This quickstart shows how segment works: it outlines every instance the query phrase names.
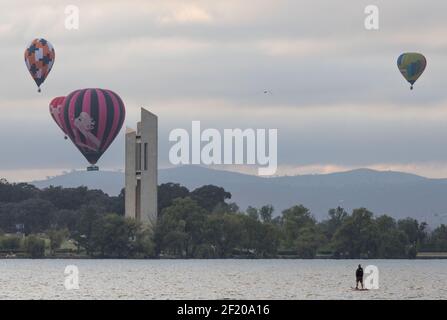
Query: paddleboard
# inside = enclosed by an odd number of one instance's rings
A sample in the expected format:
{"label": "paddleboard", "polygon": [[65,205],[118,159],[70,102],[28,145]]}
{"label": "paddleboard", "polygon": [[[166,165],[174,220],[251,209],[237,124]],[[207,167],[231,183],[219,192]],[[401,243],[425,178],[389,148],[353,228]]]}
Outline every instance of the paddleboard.
{"label": "paddleboard", "polygon": [[363,289],[359,288],[357,289],[353,287],[350,288],[354,291],[367,291],[370,289],[364,288]]}

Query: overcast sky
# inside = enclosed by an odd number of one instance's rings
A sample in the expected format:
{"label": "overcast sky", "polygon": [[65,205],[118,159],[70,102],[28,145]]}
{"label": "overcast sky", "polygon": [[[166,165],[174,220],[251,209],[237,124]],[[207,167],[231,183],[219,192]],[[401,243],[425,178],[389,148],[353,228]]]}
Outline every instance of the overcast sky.
{"label": "overcast sky", "polygon": [[[415,1],[299,0],[149,1],[55,1],[0,0],[0,65],[0,175],[14,181],[40,178],[66,170],[85,168],[87,162],[71,143],[67,141],[49,115],[48,104],[53,97],[67,94],[76,89],[88,87],[107,88],[119,93],[128,109],[125,126],[134,127],[142,105],[159,116],[159,149],[160,167],[168,167],[169,133],[174,128],[190,129],[192,120],[202,120],[202,128],[278,128],[278,173],[286,174],[330,172],[362,167],[411,172],[431,177],[447,177],[447,92],[446,87],[447,57],[447,2],[436,0]],[[56,52],[55,64],[39,95],[24,63],[23,52],[29,41],[42,36],[54,45]],[[411,91],[396,67],[397,56],[406,51],[422,52],[428,59],[427,69]],[[124,139],[124,129],[98,165],[105,170],[123,168]],[[380,30],[368,31],[364,29],[365,7],[373,3],[380,8]],[[65,5],[76,4],[80,10],[80,29],[71,31],[64,29]],[[270,90],[273,94],[265,95],[262,90]]]}

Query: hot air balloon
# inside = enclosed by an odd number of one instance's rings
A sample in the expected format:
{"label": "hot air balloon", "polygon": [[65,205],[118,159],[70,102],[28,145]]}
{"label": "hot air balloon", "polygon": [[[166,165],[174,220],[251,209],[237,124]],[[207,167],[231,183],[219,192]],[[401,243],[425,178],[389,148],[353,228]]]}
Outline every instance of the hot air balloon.
{"label": "hot air balloon", "polygon": [[123,102],[117,94],[109,90],[101,89],[82,89],[70,93],[65,99],[62,109],[62,116],[61,121],[62,129],[84,156],[91,165],[86,169],[89,171],[95,171],[99,169],[95,164],[112,143],[118,134],[123,124],[125,117],[125,107]]}
{"label": "hot air balloon", "polygon": [[68,139],[65,131],[62,124],[63,108],[66,96],[55,97],[50,103],[49,106],[49,110],[51,115],[53,119],[62,131],[64,131],[65,136],[63,138]]}
{"label": "hot air balloon", "polygon": [[424,71],[427,63],[426,58],[422,54],[418,53],[403,53],[398,57],[397,63],[399,70],[404,77],[411,85],[410,89],[413,89],[413,86],[416,81],[421,75]]}
{"label": "hot air balloon", "polygon": [[36,83],[38,87],[38,92],[41,92],[40,86],[45,80],[51,70],[54,63],[55,57],[55,51],[52,45],[46,40],[41,38],[37,38],[32,41],[25,51],[24,56],[26,65],[31,75]]}

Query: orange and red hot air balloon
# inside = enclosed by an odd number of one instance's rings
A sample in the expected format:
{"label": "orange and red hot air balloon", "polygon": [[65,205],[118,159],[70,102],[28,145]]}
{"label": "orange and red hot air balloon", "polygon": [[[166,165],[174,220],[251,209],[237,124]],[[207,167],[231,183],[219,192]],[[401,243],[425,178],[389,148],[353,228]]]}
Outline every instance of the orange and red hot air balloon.
{"label": "orange and red hot air balloon", "polygon": [[45,80],[51,70],[55,60],[55,51],[52,45],[46,40],[41,38],[37,38],[32,41],[25,51],[24,56],[26,65],[31,75],[36,83],[38,87],[38,92],[41,92],[40,86]]}

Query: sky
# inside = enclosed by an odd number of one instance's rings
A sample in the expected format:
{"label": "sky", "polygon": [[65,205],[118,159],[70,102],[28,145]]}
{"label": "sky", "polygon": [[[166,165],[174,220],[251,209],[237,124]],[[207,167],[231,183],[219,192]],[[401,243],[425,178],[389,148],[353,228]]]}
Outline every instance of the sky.
{"label": "sky", "polygon": [[[159,167],[169,167],[169,132],[177,127],[191,130],[191,121],[200,119],[202,128],[253,128],[278,129],[278,175],[324,173],[361,168],[404,171],[435,178],[447,177],[447,97],[445,75],[447,71],[446,2],[437,0],[416,1],[354,0],[233,0],[217,1],[159,0],[13,1],[0,0],[0,58],[1,62],[0,96],[0,176],[12,181],[29,181],[75,169],[84,169],[88,163],[71,143],[65,139],[48,112],[48,105],[53,97],[65,95],[77,89],[90,87],[107,88],[119,94],[126,105],[127,117],[121,133],[99,162],[101,169],[120,170],[124,164],[124,127],[135,127],[139,117],[139,108],[144,107],[159,116]],[[41,36],[52,43],[56,51],[55,65],[39,93],[24,64],[23,53],[30,40]],[[396,67],[397,56],[408,51],[424,53],[428,62],[426,70],[412,92]],[[365,7],[371,4],[379,7],[379,30],[365,30]],[[64,11],[67,5],[77,5],[80,17],[78,30],[66,30]],[[225,165],[225,169],[254,173],[254,167]]]}

